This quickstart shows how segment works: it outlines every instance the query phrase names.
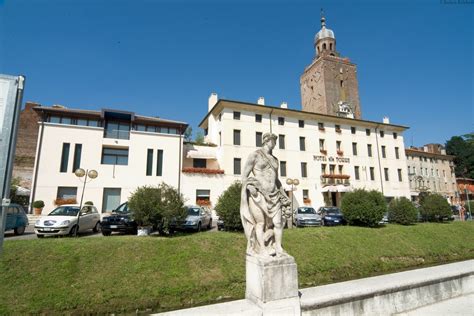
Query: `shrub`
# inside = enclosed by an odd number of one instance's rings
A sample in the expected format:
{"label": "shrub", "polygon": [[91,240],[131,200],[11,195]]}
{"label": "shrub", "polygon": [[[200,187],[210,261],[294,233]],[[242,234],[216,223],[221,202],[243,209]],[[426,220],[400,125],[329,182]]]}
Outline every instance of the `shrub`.
{"label": "shrub", "polygon": [[387,208],[387,205],[384,197],[379,191],[367,191],[363,189],[357,189],[352,192],[345,193],[341,203],[341,209],[345,218],[350,225],[372,226],[376,226],[382,219]]}
{"label": "shrub", "polygon": [[427,221],[441,221],[444,219],[450,219],[452,213],[450,205],[444,197],[438,194],[428,194],[422,201],[420,207],[420,213],[423,219]]}
{"label": "shrub", "polygon": [[43,208],[45,206],[44,201],[40,200],[36,200],[38,201],[34,201],[32,205],[34,209],[35,208]]}
{"label": "shrub", "polygon": [[94,205],[92,201],[87,201],[83,204],[86,205]]}
{"label": "shrub", "polygon": [[414,224],[417,220],[417,210],[413,203],[408,199],[404,197],[396,198],[389,203],[388,212],[388,217],[389,221],[404,225]]}
{"label": "shrub", "polygon": [[242,182],[236,181],[225,190],[219,197],[215,208],[218,215],[220,219],[224,221],[224,225],[225,229],[236,230],[243,230],[240,214],[240,204],[241,198]]}
{"label": "shrub", "polygon": [[183,220],[187,215],[182,195],[174,188],[163,183],[156,187],[150,186],[143,186],[136,189],[129,199],[129,209],[133,210],[133,216],[139,226],[155,226],[161,233],[169,229],[170,222],[174,220]]}

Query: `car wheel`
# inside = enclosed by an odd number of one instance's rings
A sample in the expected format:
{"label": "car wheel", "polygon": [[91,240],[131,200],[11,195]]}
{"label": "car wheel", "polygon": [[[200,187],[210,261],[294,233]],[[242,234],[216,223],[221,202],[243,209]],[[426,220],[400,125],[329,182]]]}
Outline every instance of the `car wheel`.
{"label": "car wheel", "polygon": [[111,231],[103,230],[102,231],[102,235],[105,236],[110,236],[111,235]]}
{"label": "car wheel", "polygon": [[100,231],[101,229],[101,227],[100,222],[97,222],[93,229],[93,232],[96,233]]}
{"label": "car wheel", "polygon": [[35,235],[38,237],[36,238],[42,238],[45,236],[40,234],[39,234]]}
{"label": "car wheel", "polygon": [[72,227],[69,233],[69,235],[73,237],[77,237],[78,235],[78,226],[76,225]]}
{"label": "car wheel", "polygon": [[209,222],[207,229],[208,227],[209,231],[212,227],[212,218]]}
{"label": "car wheel", "polygon": [[201,232],[201,222],[199,222],[197,228],[197,232]]}
{"label": "car wheel", "polygon": [[23,226],[21,227],[16,227],[14,230],[14,234],[17,235],[23,235],[25,231],[25,228],[27,227]]}

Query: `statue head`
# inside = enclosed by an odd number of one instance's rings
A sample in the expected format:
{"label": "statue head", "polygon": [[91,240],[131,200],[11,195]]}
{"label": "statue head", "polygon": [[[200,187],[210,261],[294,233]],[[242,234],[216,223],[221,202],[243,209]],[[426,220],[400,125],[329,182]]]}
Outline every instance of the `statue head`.
{"label": "statue head", "polygon": [[262,138],[262,142],[264,146],[265,145],[269,146],[270,149],[272,149],[274,148],[276,144],[276,139],[279,137],[275,134],[271,133],[265,133]]}

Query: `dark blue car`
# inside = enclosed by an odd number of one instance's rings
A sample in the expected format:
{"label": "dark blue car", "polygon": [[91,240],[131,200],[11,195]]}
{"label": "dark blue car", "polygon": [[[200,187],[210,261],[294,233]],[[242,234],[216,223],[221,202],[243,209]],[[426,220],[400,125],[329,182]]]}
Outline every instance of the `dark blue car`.
{"label": "dark blue car", "polygon": [[320,207],[318,211],[318,212],[321,216],[322,220],[322,225],[325,226],[331,226],[342,225],[346,224],[346,222],[339,208],[330,206],[332,207]]}
{"label": "dark blue car", "polygon": [[6,222],[5,231],[14,230],[15,235],[22,235],[25,231],[26,228],[29,224],[28,219],[24,210],[22,206],[17,204],[10,204],[6,209]]}

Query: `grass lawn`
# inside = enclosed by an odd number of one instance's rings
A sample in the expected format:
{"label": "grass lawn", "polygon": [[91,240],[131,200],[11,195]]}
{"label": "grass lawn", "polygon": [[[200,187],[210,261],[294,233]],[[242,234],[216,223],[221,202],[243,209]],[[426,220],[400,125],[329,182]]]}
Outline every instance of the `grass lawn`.
{"label": "grass lawn", "polygon": [[[245,289],[245,236],[239,233],[219,232],[194,234],[171,238],[154,237],[114,236],[106,238],[50,238],[39,240],[5,241],[3,255],[0,259],[0,314],[117,313],[149,310],[156,312],[244,298]],[[455,222],[447,224],[419,224],[412,226],[389,225],[380,228],[342,227],[327,227],[286,230],[284,234],[284,248],[295,257],[298,266],[299,284],[301,288],[426,266],[474,258],[474,222]]]}

